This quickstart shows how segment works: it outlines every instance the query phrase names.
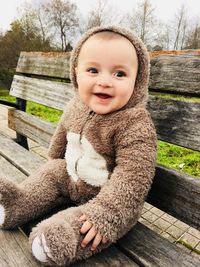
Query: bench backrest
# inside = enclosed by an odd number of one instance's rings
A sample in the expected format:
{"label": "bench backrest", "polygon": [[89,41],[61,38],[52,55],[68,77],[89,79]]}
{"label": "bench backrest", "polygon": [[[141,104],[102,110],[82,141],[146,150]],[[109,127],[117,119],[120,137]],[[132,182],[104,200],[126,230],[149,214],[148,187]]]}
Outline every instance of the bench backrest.
{"label": "bench backrest", "polygon": [[[62,110],[66,104],[73,95],[73,91],[69,77],[69,53],[52,53],[30,52],[21,52],[16,71],[11,88],[10,94],[19,98]],[[182,174],[175,170],[159,165],[158,164],[153,185],[149,195],[147,201],[166,212],[196,228],[200,228],[200,180],[194,178],[188,175]],[[181,100],[169,99],[154,95],[150,95],[148,106],[157,129],[158,139],[172,143],[195,150],[200,151],[200,102],[190,102]],[[150,91],[162,92],[170,92],[199,97],[200,95],[200,55],[192,54],[194,55],[187,54],[176,56],[162,56],[151,59]],[[22,134],[44,146],[47,147],[56,126],[42,120],[32,115],[19,110],[10,109],[9,114],[9,126],[17,132]]]}

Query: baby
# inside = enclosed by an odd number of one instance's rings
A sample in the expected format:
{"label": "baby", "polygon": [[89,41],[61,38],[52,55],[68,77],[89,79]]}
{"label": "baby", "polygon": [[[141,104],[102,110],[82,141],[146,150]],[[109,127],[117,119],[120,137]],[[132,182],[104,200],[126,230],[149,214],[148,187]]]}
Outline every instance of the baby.
{"label": "baby", "polygon": [[156,152],[156,136],[155,129],[149,114],[145,107],[148,93],[149,65],[149,59],[147,51],[140,39],[131,32],[123,28],[111,26],[93,28],[85,33],[73,51],[71,57],[71,80],[75,88],[75,95],[65,109],[50,143],[49,152],[49,161],[39,170],[19,185],[4,179],[0,179],[0,223],[2,228],[6,229],[18,226],[45,213],[60,204],[68,205],[72,202],[77,206],[68,208],[55,214],[37,225],[32,231],[29,238],[32,252],[37,260],[51,266],[67,266],[79,259],[85,259],[107,247],[115,242],[132,228],[140,216],[144,202],[151,185],[155,170]]}

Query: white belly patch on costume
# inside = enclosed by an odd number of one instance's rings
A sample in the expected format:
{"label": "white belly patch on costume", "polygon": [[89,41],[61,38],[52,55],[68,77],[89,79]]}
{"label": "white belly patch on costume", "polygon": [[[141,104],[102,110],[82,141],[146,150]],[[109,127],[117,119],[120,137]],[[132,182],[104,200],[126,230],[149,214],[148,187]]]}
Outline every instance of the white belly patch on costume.
{"label": "white belly patch on costume", "polygon": [[99,154],[95,151],[90,142],[83,136],[80,142],[80,135],[72,132],[67,133],[67,144],[65,156],[66,161],[67,165],[67,170],[69,174],[75,182],[80,178],[90,185],[97,186],[102,186],[108,179],[109,172],[108,172],[105,159]]}

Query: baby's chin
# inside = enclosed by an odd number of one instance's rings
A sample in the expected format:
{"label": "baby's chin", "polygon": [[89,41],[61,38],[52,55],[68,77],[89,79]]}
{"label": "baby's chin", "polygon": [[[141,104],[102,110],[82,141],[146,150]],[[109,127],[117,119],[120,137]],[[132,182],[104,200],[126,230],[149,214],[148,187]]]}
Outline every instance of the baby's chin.
{"label": "baby's chin", "polygon": [[93,108],[92,111],[96,114],[101,115],[105,115],[113,113],[115,111],[117,110],[115,110],[104,108],[100,109],[96,108]]}

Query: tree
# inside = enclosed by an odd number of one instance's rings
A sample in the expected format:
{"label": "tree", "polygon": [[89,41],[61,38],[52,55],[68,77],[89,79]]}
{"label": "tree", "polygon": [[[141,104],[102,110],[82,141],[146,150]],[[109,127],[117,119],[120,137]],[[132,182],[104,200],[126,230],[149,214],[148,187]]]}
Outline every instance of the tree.
{"label": "tree", "polygon": [[92,7],[87,15],[86,19],[82,18],[81,17],[80,28],[80,32],[82,33],[89,29],[93,27],[111,24],[116,24],[114,25],[120,24],[120,25],[124,23],[125,19],[125,15],[120,12],[117,8],[109,4],[109,2],[105,0],[97,0],[96,4]]}
{"label": "tree", "polygon": [[198,22],[197,21],[194,27],[190,32],[188,36],[188,38],[186,44],[186,48],[189,49],[199,49],[200,47],[200,26]]}
{"label": "tree", "polygon": [[157,47],[157,51],[159,46],[161,49],[159,50],[168,50],[170,49],[171,39],[171,30],[170,26],[166,24],[160,23],[160,24],[156,26],[159,28],[159,32],[156,33],[154,41],[156,45],[155,45],[153,49],[154,51],[156,46]]}
{"label": "tree", "polygon": [[173,48],[174,50],[183,49],[186,39],[187,24],[188,22],[186,11],[186,8],[183,4],[180,9],[179,9],[177,14],[176,15],[174,23],[175,33],[175,38]]}
{"label": "tree", "polygon": [[69,46],[69,43],[73,37],[75,30],[76,29],[78,25],[77,8],[75,4],[67,0],[52,0],[43,5],[43,6],[47,16],[48,16],[48,20],[51,28],[50,30],[51,32],[55,32],[54,36],[55,36],[56,43],[59,39],[60,40],[61,48],[62,51],[66,51]]}
{"label": "tree", "polygon": [[0,40],[0,80],[4,81],[5,84],[9,87],[12,79],[19,55],[21,51],[47,51],[51,50],[51,46],[47,41],[43,42],[42,36],[38,34],[38,33],[31,24],[27,16],[25,19],[24,16],[22,20],[16,20],[11,23],[11,30],[7,31],[4,35],[1,35]]}
{"label": "tree", "polygon": [[155,8],[153,8],[151,3],[150,0],[143,0],[139,2],[138,1],[138,5],[136,9],[134,10],[132,15],[130,15],[130,26],[140,37],[146,44],[151,43],[152,40],[154,39],[156,31],[155,28],[156,21],[154,12],[155,10]]}

